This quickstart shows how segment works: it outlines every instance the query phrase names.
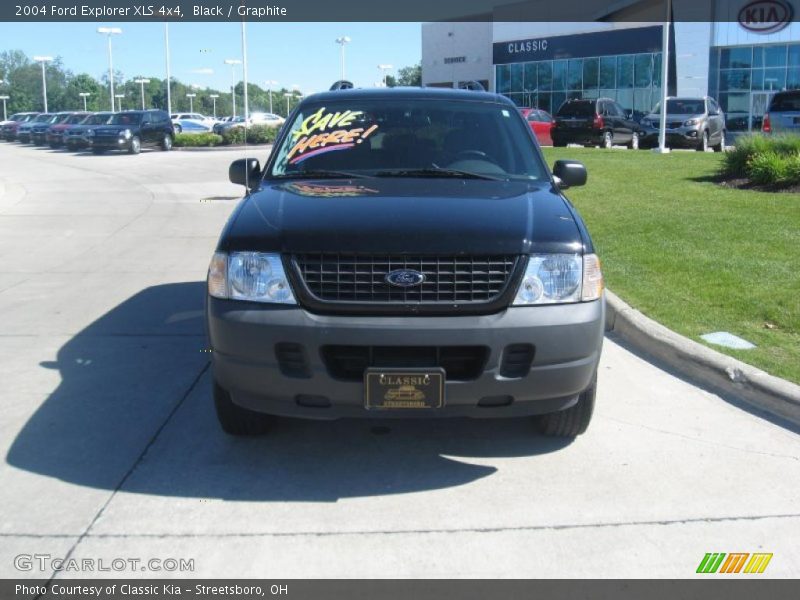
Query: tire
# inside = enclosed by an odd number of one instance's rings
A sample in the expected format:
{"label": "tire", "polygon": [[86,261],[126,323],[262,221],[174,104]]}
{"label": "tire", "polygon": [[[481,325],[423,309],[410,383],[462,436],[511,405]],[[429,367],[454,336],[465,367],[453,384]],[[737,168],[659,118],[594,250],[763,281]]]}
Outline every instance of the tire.
{"label": "tire", "polygon": [[138,155],[141,151],[141,142],[138,136],[134,136],[131,140],[130,145],[128,149],[129,154]]}
{"label": "tire", "polygon": [[178,134],[182,133],[182,126],[177,124],[175,125],[174,126],[174,130],[176,134]]}
{"label": "tire", "polygon": [[596,375],[589,387],[580,394],[578,401],[574,406],[564,410],[542,415],[536,418],[536,424],[539,431],[546,436],[572,438],[584,433],[587,429],[591,420],[595,403],[596,387]]}
{"label": "tire", "polygon": [[699,152],[706,152],[708,149],[708,131],[703,131],[702,135],[701,140],[696,149]]}
{"label": "tire", "polygon": [[725,131],[723,130],[720,134],[720,139],[719,143],[713,146],[713,152],[724,152],[725,148],[726,140]]}
{"label": "tire", "polygon": [[633,132],[631,140],[628,145],[628,148],[632,150],[638,150],[640,147],[640,143],[639,136],[638,132]]}
{"label": "tire", "polygon": [[162,140],[161,146],[163,151],[170,151],[172,148],[173,144],[173,140],[171,135],[167,134],[165,134]]}
{"label": "tire", "polygon": [[233,403],[229,392],[213,381],[213,395],[216,412],[219,423],[225,433],[235,436],[249,436],[262,435],[270,429],[276,420],[274,416],[245,409]]}
{"label": "tire", "polygon": [[556,147],[566,147],[567,144],[564,142],[557,141],[553,140],[553,146]]}
{"label": "tire", "polygon": [[612,149],[613,145],[613,135],[611,131],[606,131],[603,136],[601,147],[605,149]]}

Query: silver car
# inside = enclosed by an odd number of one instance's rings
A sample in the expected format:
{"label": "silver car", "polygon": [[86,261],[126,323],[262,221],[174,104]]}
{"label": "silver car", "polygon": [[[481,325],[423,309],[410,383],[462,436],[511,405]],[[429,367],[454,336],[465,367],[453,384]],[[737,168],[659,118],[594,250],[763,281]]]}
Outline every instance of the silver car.
{"label": "silver car", "polygon": [[762,125],[762,131],[765,133],[800,133],[800,90],[794,90],[792,91],[785,91],[776,93],[771,100],[768,111],[765,115]]}
{"label": "silver car", "polygon": [[[667,99],[666,142],[667,147],[694,148],[700,151],[706,151],[710,147],[717,152],[724,150],[726,142],[726,134],[725,115],[714,98],[707,97],[672,97]],[[658,144],[661,106],[659,102],[650,114],[643,117],[640,123],[645,133],[639,143],[643,146],[654,146]]]}

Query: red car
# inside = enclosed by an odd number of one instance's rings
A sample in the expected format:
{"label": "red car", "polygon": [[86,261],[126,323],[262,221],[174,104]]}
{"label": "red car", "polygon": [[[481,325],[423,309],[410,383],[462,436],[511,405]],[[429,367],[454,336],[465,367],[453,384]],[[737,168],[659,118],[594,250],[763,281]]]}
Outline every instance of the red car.
{"label": "red car", "polygon": [[537,139],[541,146],[552,146],[552,141],[550,134],[551,127],[554,120],[552,116],[544,110],[533,108],[523,108],[519,110],[529,124]]}
{"label": "red car", "polygon": [[46,139],[51,148],[58,148],[64,144],[64,132],[69,128],[80,123],[92,113],[85,112],[77,112],[72,114],[65,119],[53,125],[47,130]]}

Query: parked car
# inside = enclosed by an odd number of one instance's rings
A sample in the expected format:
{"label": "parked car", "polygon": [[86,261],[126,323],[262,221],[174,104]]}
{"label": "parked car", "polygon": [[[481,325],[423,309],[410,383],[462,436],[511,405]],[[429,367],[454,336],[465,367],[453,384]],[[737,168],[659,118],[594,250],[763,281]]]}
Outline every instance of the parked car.
{"label": "parked car", "polygon": [[232,117],[228,120],[216,123],[213,126],[212,131],[217,134],[222,135],[232,127],[240,125],[244,125],[244,116],[238,116],[236,117]]}
{"label": "parked car", "polygon": [[265,125],[273,127],[280,127],[285,122],[285,118],[273,113],[261,112],[252,112],[250,116],[249,124],[254,125]]}
{"label": "parked car", "polygon": [[175,113],[169,116],[173,123],[175,133],[182,133],[186,127],[187,122],[205,126],[207,131],[210,131],[212,126],[217,121],[212,117],[206,116],[199,113]]}
{"label": "parked car", "polygon": [[16,139],[19,126],[24,123],[28,122],[35,118],[40,113],[32,112],[14,113],[0,128],[0,139],[8,141],[13,141]]}
{"label": "parked car", "polygon": [[172,148],[175,133],[168,113],[161,110],[139,110],[119,112],[113,115],[107,125],[99,125],[86,132],[86,137],[95,155],[111,150],[125,150],[131,154],[138,154],[143,147],[150,147],[157,146],[166,151]]}
{"label": "parked car", "polygon": [[549,113],[543,110],[535,108],[522,108],[520,112],[529,124],[531,129],[534,133],[540,145],[544,146],[548,146],[552,145],[551,130],[554,119]]}
{"label": "parked car", "polygon": [[173,120],[172,122],[176,134],[179,133],[187,134],[208,133],[212,131],[212,126],[217,123],[209,124],[191,120]]}
{"label": "parked car", "polygon": [[557,111],[551,131],[553,145],[557,147],[572,144],[610,148],[616,145],[623,144],[634,149],[639,148],[640,126],[632,119],[632,113],[626,111],[614,100],[606,98],[596,99],[570,99],[563,103]]}
{"label": "parked car", "polygon": [[76,112],[70,114],[67,118],[50,126],[46,133],[46,141],[52,149],[58,148],[64,145],[66,131],[70,128],[82,122],[90,113],[86,112]]}
{"label": "parked car", "polygon": [[774,133],[800,133],[800,90],[777,92],[772,98],[767,112],[764,116],[762,127],[762,131],[769,134]]}
{"label": "parked car", "polygon": [[[710,147],[718,152],[724,150],[726,142],[726,122],[724,113],[713,98],[707,97],[671,97],[667,99],[666,124],[666,146],[673,148],[694,148],[700,151],[705,151]],[[650,113],[644,116],[640,122],[643,132],[640,142],[642,146],[652,147],[658,145],[661,114],[660,101]]]}
{"label": "parked car", "polygon": [[97,112],[87,116],[79,123],[68,128],[64,133],[64,143],[69,150],[75,150],[87,147],[89,143],[86,136],[89,131],[101,125],[106,125],[115,113],[109,112]]}
{"label": "parked car", "polygon": [[588,427],[594,405],[597,368],[603,339],[605,306],[599,261],[581,217],[564,195],[564,189],[586,183],[585,166],[573,161],[557,161],[551,174],[523,118],[509,98],[484,92],[430,88],[378,88],[328,91],[302,99],[291,122],[284,125],[264,168],[252,157],[232,162],[229,179],[248,191],[223,230],[209,267],[206,315],[212,362],[214,402],[222,429],[234,435],[266,432],[274,415],[327,419],[345,417],[537,417],[542,433],[573,437]]}
{"label": "parked car", "polygon": [[52,113],[41,113],[32,119],[19,125],[16,137],[17,141],[24,144],[28,144],[32,141],[31,136],[31,131],[34,126],[46,123],[52,119],[55,115]]}
{"label": "parked car", "polygon": [[44,122],[32,124],[30,131],[31,142],[35,145],[44,145],[47,140],[47,133],[51,126],[62,123],[70,117],[72,112],[57,112],[59,113],[54,113],[50,119]]}

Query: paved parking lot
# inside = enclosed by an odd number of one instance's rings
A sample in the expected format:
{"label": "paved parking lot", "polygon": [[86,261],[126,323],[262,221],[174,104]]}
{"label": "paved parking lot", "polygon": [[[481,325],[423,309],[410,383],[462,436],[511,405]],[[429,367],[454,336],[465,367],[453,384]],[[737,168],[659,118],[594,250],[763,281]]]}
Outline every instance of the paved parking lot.
{"label": "paved parking lot", "polygon": [[[0,468],[0,577],[49,576],[50,572],[17,572],[13,557],[24,553],[81,558],[191,558],[200,577],[690,577],[706,552],[773,552],[766,576],[800,576],[800,438],[797,431],[750,412],[658,368],[609,338],[600,367],[597,415],[588,433],[570,444],[535,436],[529,421],[367,421],[313,422],[282,420],[274,434],[260,439],[234,439],[221,434],[213,415],[202,315],[205,271],[219,232],[241,191],[227,182],[227,164],[243,151],[182,152],[95,156],[0,143],[0,369],[3,403],[0,438],[4,460]],[[178,577],[189,573],[143,573]]]}

